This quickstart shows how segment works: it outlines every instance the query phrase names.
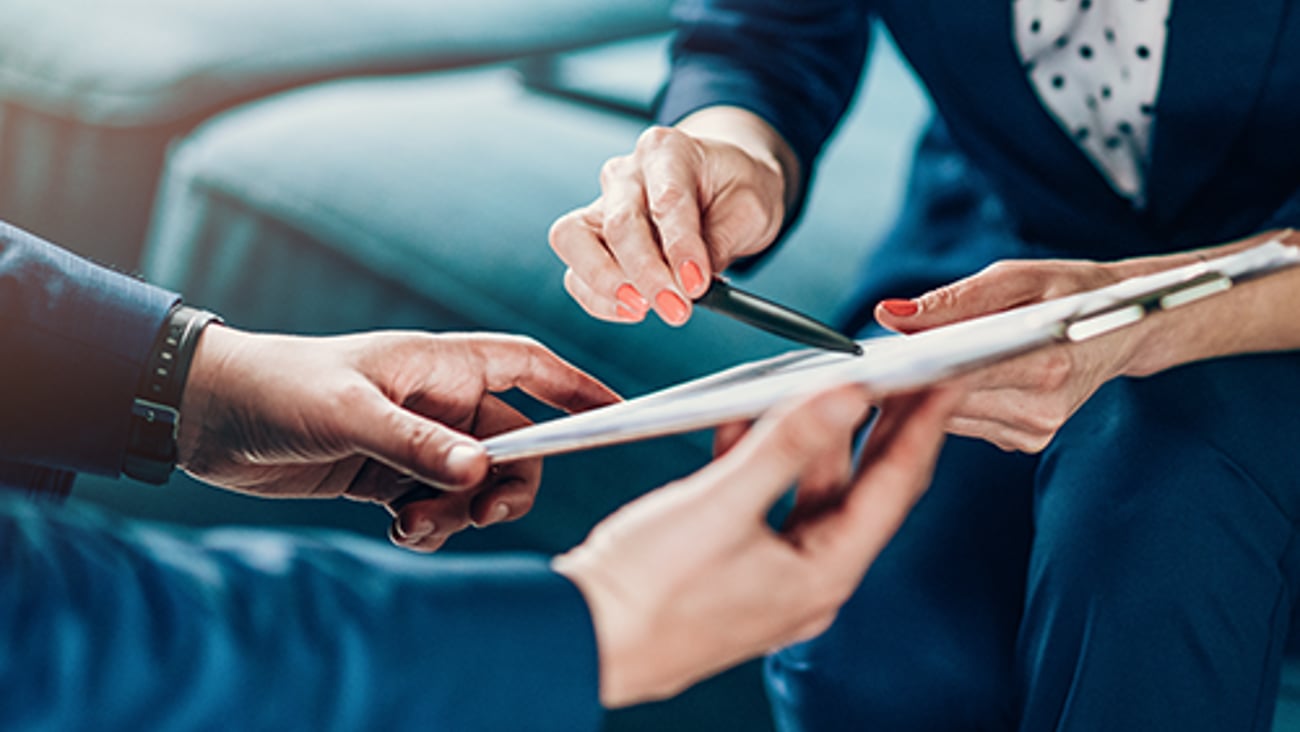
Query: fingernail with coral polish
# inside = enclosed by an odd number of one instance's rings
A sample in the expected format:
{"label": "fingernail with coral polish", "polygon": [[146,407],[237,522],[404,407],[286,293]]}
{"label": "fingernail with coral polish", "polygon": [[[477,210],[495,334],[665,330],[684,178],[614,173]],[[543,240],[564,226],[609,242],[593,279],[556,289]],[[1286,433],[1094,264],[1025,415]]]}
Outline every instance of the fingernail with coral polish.
{"label": "fingernail with coral polish", "polygon": [[688,260],[681,265],[679,275],[681,284],[687,294],[692,296],[699,294],[704,284],[704,278],[700,266],[693,261]]}
{"label": "fingernail with coral polish", "polygon": [[617,315],[625,320],[637,322],[643,319],[643,315],[640,311],[634,312],[621,302],[617,306],[616,311]]}
{"label": "fingernail with coral polish", "polygon": [[893,299],[882,301],[881,306],[892,315],[899,317],[907,317],[916,315],[919,310],[919,306],[914,300]]}
{"label": "fingernail with coral polish", "polygon": [[637,289],[632,284],[623,284],[616,292],[616,296],[620,303],[629,310],[638,315],[644,315],[649,308],[649,304]]}
{"label": "fingernail with coral polish", "polygon": [[658,311],[665,321],[672,325],[682,325],[688,317],[688,310],[684,301],[674,292],[667,290],[663,290],[656,296],[655,300]]}

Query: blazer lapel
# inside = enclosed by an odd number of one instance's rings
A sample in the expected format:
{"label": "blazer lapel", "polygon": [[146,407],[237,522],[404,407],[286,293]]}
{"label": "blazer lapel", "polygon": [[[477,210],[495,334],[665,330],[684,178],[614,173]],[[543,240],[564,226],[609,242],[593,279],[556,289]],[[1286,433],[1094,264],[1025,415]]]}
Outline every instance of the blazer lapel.
{"label": "blazer lapel", "polygon": [[1059,196],[1084,210],[1122,216],[1131,210],[1128,201],[1114,192],[1084,152],[1070,138],[1042,104],[1025,71],[1014,44],[1011,3],[1006,0],[930,0],[926,5],[926,22],[934,31],[928,42],[938,45],[942,78],[929,81],[945,85],[944,93],[931,93],[942,112],[944,96],[968,113],[959,116],[982,127],[970,132],[950,125],[955,138],[965,133],[980,136],[1020,159],[1017,163],[1030,173],[1035,184],[1056,190]]}
{"label": "blazer lapel", "polygon": [[1172,223],[1223,164],[1232,145],[1238,141],[1251,112],[1259,98],[1277,46],[1287,0],[1249,0],[1238,2],[1215,2],[1208,0],[1173,0],[1162,80],[1156,106],[1151,164],[1148,182],[1149,213],[1159,226]]}

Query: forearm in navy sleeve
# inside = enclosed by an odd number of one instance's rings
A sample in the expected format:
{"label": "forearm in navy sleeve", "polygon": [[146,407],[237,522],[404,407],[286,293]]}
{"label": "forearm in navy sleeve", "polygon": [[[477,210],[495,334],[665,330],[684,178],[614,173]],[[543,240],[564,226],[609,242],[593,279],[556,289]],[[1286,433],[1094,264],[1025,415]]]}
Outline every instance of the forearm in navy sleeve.
{"label": "forearm in navy sleeve", "polygon": [[0,575],[0,702],[5,726],[20,729],[270,729],[337,730],[425,728],[469,732],[502,730],[572,732],[598,729],[600,716],[595,635],[581,592],[539,558],[430,558],[347,535],[307,537],[244,529],[190,533],[110,519],[76,505],[59,510],[0,496],[0,550],[5,570]]}
{"label": "forearm in navy sleeve", "polygon": [[88,262],[20,230],[0,222],[0,460],[117,476],[122,463],[133,397],[152,346],[169,309],[179,300],[176,295]]}
{"label": "forearm in navy sleeve", "polygon": [[673,8],[679,31],[673,47],[672,75],[660,101],[659,120],[670,125],[700,108],[720,105],[739,106],[761,116],[787,141],[799,159],[806,183],[811,177],[814,161],[849,105],[863,71],[870,31],[870,13],[865,0],[683,0]]}

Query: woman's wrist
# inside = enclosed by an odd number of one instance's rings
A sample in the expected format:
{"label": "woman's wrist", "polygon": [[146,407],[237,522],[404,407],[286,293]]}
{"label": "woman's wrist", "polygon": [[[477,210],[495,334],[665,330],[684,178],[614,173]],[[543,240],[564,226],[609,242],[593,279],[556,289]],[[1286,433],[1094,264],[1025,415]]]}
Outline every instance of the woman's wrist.
{"label": "woman's wrist", "polygon": [[[1290,272],[1260,281],[1236,285],[1227,292],[1170,310],[1152,314],[1136,326],[1136,347],[1125,365],[1123,375],[1141,377],[1200,360],[1246,353],[1294,349],[1300,346],[1300,332],[1285,322],[1284,314],[1294,309],[1286,303],[1296,301],[1295,284],[1300,272]],[[1118,261],[1107,265],[1119,278],[1136,277],[1229,255],[1274,239],[1289,243],[1297,237],[1284,231],[1268,231],[1236,242],[1198,250]]]}

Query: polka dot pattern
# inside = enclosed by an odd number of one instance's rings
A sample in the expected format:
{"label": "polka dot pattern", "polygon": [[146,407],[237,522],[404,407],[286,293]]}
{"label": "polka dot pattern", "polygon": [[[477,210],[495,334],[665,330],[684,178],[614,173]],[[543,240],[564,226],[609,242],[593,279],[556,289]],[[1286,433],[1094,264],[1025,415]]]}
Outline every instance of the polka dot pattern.
{"label": "polka dot pattern", "polygon": [[1138,206],[1143,206],[1152,130],[1163,65],[1171,0],[1012,0],[1015,43],[1029,80],[1046,108],[1089,158],[1115,190]]}

